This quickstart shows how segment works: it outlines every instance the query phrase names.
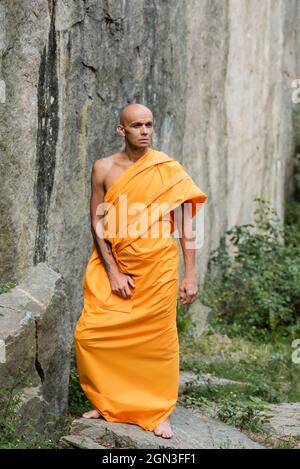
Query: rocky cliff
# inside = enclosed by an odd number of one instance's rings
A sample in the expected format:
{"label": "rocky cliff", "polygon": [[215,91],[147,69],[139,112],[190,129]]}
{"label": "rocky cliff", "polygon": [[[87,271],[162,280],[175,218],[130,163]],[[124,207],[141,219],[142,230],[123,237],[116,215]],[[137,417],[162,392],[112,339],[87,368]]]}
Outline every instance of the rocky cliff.
{"label": "rocky cliff", "polygon": [[290,170],[289,159],[293,151],[291,83],[300,73],[297,54],[299,13],[300,4],[295,0],[227,0],[164,0],[1,0],[0,5],[0,142],[1,278],[12,278],[18,281],[25,269],[44,261],[65,278],[74,323],[81,311],[82,278],[92,245],[89,221],[90,172],[93,161],[122,148],[122,142],[115,132],[119,107],[134,101],[144,103],[154,111],[155,137],[152,146],[164,151],[180,160],[209,198],[205,211],[205,243],[199,254],[202,278],[209,251],[216,246],[223,231],[234,224],[251,222],[254,196],[267,197],[283,217],[286,184]]}

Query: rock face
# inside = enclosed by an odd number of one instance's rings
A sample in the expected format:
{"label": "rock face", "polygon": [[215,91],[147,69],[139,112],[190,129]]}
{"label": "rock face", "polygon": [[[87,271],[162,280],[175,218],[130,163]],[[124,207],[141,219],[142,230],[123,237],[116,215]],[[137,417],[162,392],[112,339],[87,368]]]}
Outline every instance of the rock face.
{"label": "rock face", "polygon": [[195,338],[199,338],[201,336],[208,326],[213,314],[211,309],[207,306],[203,304],[197,299],[194,303],[188,306],[188,313],[192,320],[193,325],[192,329],[192,333]]}
{"label": "rock face", "polygon": [[146,0],[42,0],[15,2],[3,0],[0,6],[0,148],[1,185],[0,189],[1,233],[1,258],[0,277],[19,279],[25,269],[40,262],[46,262],[65,278],[72,307],[72,323],[80,315],[82,304],[82,278],[92,246],[89,217],[90,171],[94,160],[122,148],[123,143],[115,133],[119,108],[130,102],[142,102],[154,110],[155,136],[151,146],[165,151],[179,160],[209,197],[205,210],[205,235],[203,248],[199,250],[202,280],[209,251],[217,246],[221,233],[234,224],[252,221],[253,201],[255,196],[267,197],[283,217],[284,192],[289,166],[288,159],[292,152],[292,82],[297,76],[298,31],[300,3],[295,0],[240,1],[188,0],[155,2]]}
{"label": "rock face", "polygon": [[67,411],[68,388],[70,359],[70,315],[64,291],[64,285],[60,275],[56,273],[44,263],[40,263],[27,271],[20,284],[8,292],[0,295],[0,337],[1,341],[0,378],[0,386],[1,392],[9,388],[20,394],[20,410],[25,422],[31,422],[38,431],[43,431],[46,423],[53,418],[53,414],[61,414]]}

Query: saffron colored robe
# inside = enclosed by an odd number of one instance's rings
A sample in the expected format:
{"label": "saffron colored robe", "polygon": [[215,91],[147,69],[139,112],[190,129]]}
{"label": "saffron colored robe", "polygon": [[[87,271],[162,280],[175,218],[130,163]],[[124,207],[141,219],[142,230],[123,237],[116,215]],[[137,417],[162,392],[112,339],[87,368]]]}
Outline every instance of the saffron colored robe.
{"label": "saffron colored robe", "polygon": [[[107,208],[104,213],[109,221],[109,213],[119,213],[121,209],[120,194],[126,195],[128,208],[132,203],[143,203],[146,211],[128,211],[127,228],[144,213],[149,222],[150,205],[154,203],[167,203],[170,208],[150,219],[149,228],[141,235],[142,228],[136,235],[134,229],[127,237],[122,234],[122,222],[116,222],[117,233],[109,228],[105,238],[111,242],[112,250],[120,271],[131,276],[136,286],[130,288],[133,293],[131,298],[125,299],[112,292],[107,273],[94,245],[83,279],[84,306],[74,332],[76,360],[81,387],[94,408],[108,421],[137,424],[145,430],[153,431],[156,426],[167,418],[175,408],[178,397],[179,377],[179,346],[176,322],[176,309],[178,289],[178,267],[179,257],[177,241],[171,236],[174,231],[174,208],[186,201],[192,201],[193,217],[206,201],[207,197],[193,181],[180,163],[163,152],[148,148],[146,153],[116,178],[106,193],[104,201],[114,209]],[[151,223],[161,228],[159,237],[151,238],[149,233]]]}

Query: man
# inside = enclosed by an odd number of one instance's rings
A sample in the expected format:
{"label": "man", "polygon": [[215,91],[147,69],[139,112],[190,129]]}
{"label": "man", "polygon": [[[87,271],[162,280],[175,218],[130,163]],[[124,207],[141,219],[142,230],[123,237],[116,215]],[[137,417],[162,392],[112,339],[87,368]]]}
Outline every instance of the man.
{"label": "man", "polygon": [[[176,405],[179,381],[179,349],[176,322],[176,309],[178,286],[178,265],[179,259],[177,243],[172,237],[175,219],[191,222],[192,218],[208,198],[194,183],[179,162],[164,153],[149,147],[153,132],[153,113],[145,106],[135,103],[122,108],[117,133],[125,139],[125,149],[110,156],[96,160],[93,165],[91,180],[91,228],[94,240],[93,250],[84,276],[84,307],[75,329],[75,347],[80,383],[94,409],[83,414],[83,418],[104,418],[109,421],[135,424],[164,438],[171,438],[173,434],[169,418]],[[192,237],[183,230],[180,240],[184,258],[185,270],[180,287],[180,304],[190,304],[196,299],[197,289],[195,258],[195,249],[188,247]],[[179,211],[187,200],[191,202],[189,211]],[[107,228],[104,233],[104,221]]]}

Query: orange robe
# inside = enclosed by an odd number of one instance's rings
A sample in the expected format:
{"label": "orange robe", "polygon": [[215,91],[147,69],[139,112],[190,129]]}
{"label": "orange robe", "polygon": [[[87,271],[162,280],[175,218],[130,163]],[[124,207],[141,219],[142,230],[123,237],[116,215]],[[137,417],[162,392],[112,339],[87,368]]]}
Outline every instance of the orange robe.
{"label": "orange robe", "polygon": [[[111,204],[117,214],[121,211],[120,194],[127,195],[127,205],[138,202],[145,204],[146,211],[128,211],[127,228],[147,213],[149,227],[141,236],[142,229],[130,232],[125,238],[122,232],[123,221],[116,222],[117,232],[107,230],[105,237],[111,242],[112,250],[120,271],[132,276],[136,286],[130,299],[125,299],[112,292],[108,276],[94,245],[83,280],[84,302],[82,313],[77,323],[74,336],[77,365],[81,387],[94,408],[108,421],[137,424],[144,429],[151,431],[171,414],[178,398],[179,374],[179,346],[176,323],[176,310],[178,287],[178,264],[179,258],[177,241],[171,236],[174,231],[174,208],[189,200],[193,203],[193,217],[199,210],[208,198],[195,184],[180,163],[163,152],[148,148],[146,153],[120,175],[106,192],[104,201]],[[150,217],[150,206],[153,202],[170,204],[163,214]],[[151,223],[159,227],[159,237],[150,238]],[[110,209],[106,209],[105,213],[109,221]]]}

